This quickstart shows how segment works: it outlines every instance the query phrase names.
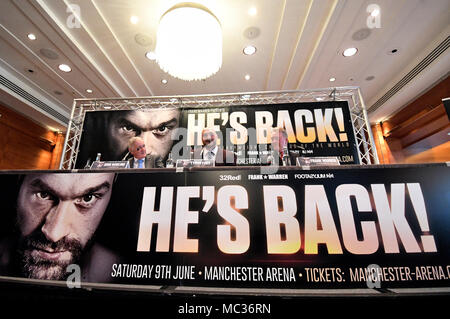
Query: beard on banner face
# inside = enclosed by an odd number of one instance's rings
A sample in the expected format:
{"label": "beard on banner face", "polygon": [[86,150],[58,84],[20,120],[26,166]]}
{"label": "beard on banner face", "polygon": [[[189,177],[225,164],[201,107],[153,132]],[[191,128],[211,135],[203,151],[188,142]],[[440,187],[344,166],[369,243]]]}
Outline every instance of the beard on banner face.
{"label": "beard on banner face", "polygon": [[69,265],[78,263],[81,257],[83,251],[82,244],[77,240],[64,237],[56,242],[49,241],[39,229],[29,235],[22,237],[19,241],[19,246],[18,250],[19,258],[19,264],[23,275],[29,278],[37,279],[56,280],[65,280],[69,273],[65,272]]}

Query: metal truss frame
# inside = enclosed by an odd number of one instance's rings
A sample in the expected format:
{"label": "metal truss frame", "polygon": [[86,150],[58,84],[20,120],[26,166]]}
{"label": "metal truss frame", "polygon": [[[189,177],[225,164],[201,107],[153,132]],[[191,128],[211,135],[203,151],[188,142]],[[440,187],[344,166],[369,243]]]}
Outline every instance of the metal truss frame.
{"label": "metal truss frame", "polygon": [[348,101],[360,165],[379,164],[377,153],[364,102],[359,87],[337,87],[329,88],[293,91],[275,91],[240,93],[170,96],[158,96],[122,98],[88,99],[74,99],[71,116],[67,131],[59,169],[74,169],[81,137],[85,115],[86,111],[143,110],[157,108],[173,108],[196,107],[200,108],[215,107],[225,107],[235,105],[251,105],[308,102],[327,101]]}

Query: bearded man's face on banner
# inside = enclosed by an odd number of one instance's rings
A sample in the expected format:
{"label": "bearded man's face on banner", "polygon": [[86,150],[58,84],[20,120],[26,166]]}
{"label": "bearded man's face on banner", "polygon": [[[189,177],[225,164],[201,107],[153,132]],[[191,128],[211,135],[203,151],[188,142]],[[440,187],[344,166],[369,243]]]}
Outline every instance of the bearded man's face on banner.
{"label": "bearded man's face on banner", "polygon": [[66,269],[68,265],[78,263],[84,250],[89,244],[102,218],[110,199],[114,176],[113,172],[103,174],[47,174],[27,175],[22,182],[17,200],[17,224],[20,230],[18,252],[21,271],[24,275],[30,278],[60,280],[66,276]]}
{"label": "bearded man's face on banner", "polygon": [[128,142],[131,137],[138,136],[142,138],[146,146],[147,154],[151,154],[156,157],[165,158],[171,149],[173,144],[172,137],[172,133],[174,129],[178,128],[179,125],[180,109],[154,109],[156,110],[119,112],[117,114],[113,114],[108,124],[107,135],[109,139],[108,146],[115,160],[120,160],[126,154],[128,146]]}

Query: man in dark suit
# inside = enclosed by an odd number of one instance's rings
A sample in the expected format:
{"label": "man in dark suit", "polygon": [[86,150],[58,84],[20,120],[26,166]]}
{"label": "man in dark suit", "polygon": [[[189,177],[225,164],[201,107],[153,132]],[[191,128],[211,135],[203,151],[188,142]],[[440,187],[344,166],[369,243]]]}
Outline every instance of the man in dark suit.
{"label": "man in dark suit", "polygon": [[218,137],[216,131],[210,128],[206,128],[202,130],[202,141],[203,147],[194,151],[194,158],[197,159],[214,160],[216,166],[236,166],[236,155],[232,152],[225,149],[217,145],[217,141]]}
{"label": "man in dark suit", "polygon": [[159,157],[152,156],[151,154],[147,154],[144,141],[141,137],[133,137],[129,139],[128,146],[129,153],[133,156],[128,160],[130,168],[157,168],[155,167],[161,168],[165,166]]}

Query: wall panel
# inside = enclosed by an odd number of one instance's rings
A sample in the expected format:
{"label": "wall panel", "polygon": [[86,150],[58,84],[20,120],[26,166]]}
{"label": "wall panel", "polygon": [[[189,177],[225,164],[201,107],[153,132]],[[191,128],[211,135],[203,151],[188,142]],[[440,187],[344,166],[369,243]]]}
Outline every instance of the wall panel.
{"label": "wall panel", "polygon": [[62,134],[51,131],[41,126],[29,119],[0,104],[0,169],[55,169],[58,167],[60,154],[64,139]]}

